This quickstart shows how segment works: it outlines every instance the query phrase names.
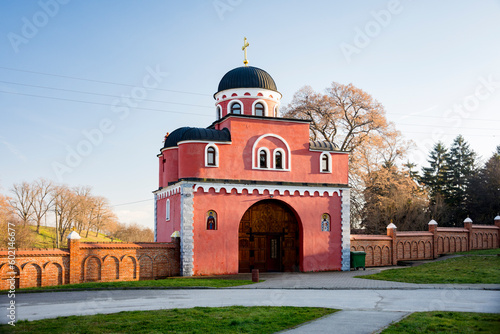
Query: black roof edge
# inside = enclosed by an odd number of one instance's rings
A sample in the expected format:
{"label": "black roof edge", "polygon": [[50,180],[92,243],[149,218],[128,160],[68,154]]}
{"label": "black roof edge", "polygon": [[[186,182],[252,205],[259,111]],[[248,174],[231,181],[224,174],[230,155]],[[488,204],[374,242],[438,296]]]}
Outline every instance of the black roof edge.
{"label": "black roof edge", "polygon": [[311,120],[306,120],[290,118],[275,117],[263,116],[250,115],[238,114],[228,114],[226,115],[220,119],[215,121],[210,125],[211,126],[206,127],[210,129],[215,127],[215,125],[230,117],[243,118],[263,119],[267,120],[288,121],[300,122],[307,123],[311,123]]}
{"label": "black roof edge", "polygon": [[214,183],[215,182],[229,184],[233,183],[234,184],[269,185],[292,186],[300,186],[323,187],[331,187],[346,188],[350,188],[350,186],[346,184],[321,183],[293,182],[285,182],[277,181],[279,182],[267,181],[248,180],[228,179],[219,179],[197,178],[182,178],[177,181],[168,183],[168,186],[175,184],[182,181],[195,182],[204,182],[202,183],[210,182]]}

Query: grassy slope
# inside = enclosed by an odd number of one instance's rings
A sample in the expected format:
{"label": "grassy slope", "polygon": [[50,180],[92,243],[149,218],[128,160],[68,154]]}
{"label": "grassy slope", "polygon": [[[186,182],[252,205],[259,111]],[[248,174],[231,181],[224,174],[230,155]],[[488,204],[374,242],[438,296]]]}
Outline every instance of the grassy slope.
{"label": "grassy slope", "polygon": [[145,333],[200,333],[204,334],[213,333],[274,333],[335,312],[335,309],[288,307],[250,307],[232,306],[234,307],[210,308],[175,309],[169,310],[123,312],[105,315],[79,316],[63,317],[29,322],[25,321],[18,322],[14,328],[7,325],[0,326],[0,332],[7,329],[13,333]]}
{"label": "grassy slope", "polygon": [[359,278],[372,279],[424,284],[428,283],[443,284],[500,284],[500,256],[479,256],[468,256],[452,258],[451,259],[424,264],[414,267],[399,269],[389,269],[376,274],[364,276],[359,276]]}
{"label": "grassy slope", "polygon": [[[36,248],[55,248],[55,227],[48,227],[40,226],[40,234],[37,234],[35,244],[31,247]],[[82,231],[81,242],[111,242],[111,239],[107,238],[104,234],[100,233],[96,238],[96,232],[89,232],[87,239],[86,237],[85,239],[86,231]],[[30,227],[36,235],[36,226],[30,226]],[[60,247],[66,247],[66,240],[64,237],[64,244]],[[118,242],[121,240],[113,240]]]}

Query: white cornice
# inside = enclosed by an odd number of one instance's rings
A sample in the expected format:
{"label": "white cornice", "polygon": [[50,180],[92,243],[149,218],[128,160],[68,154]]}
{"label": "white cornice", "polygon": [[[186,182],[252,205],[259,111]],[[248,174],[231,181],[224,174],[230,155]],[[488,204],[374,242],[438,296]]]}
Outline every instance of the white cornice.
{"label": "white cornice", "polygon": [[280,195],[284,195],[287,190],[291,196],[295,196],[295,192],[299,192],[299,196],[305,196],[307,191],[308,196],[317,196],[316,191],[319,197],[323,197],[325,192],[331,197],[335,193],[340,196],[345,189],[337,187],[304,186],[284,185],[270,185],[248,184],[215,183],[195,182],[194,189],[195,192],[201,191],[205,193],[209,192],[212,187],[217,194],[223,189],[229,194],[234,189],[238,194],[242,194],[243,190],[247,190],[248,194],[252,194],[256,189],[261,196],[267,190],[271,196],[277,191],[278,191]]}
{"label": "white cornice", "polygon": [[180,183],[176,183],[176,184],[157,190],[153,192],[157,197],[156,198],[157,200],[169,197],[175,194],[181,193],[180,192],[181,188],[181,184]]}

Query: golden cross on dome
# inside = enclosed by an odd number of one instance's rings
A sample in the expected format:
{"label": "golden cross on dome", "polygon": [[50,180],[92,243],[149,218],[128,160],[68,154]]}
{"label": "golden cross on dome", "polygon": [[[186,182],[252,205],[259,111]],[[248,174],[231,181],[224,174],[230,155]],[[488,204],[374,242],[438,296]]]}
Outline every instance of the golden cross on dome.
{"label": "golden cross on dome", "polygon": [[248,66],[247,54],[247,50],[246,50],[249,45],[248,41],[247,43],[247,39],[248,38],[244,37],[244,44],[242,48],[242,49],[244,52],[244,60],[243,62],[245,66]]}

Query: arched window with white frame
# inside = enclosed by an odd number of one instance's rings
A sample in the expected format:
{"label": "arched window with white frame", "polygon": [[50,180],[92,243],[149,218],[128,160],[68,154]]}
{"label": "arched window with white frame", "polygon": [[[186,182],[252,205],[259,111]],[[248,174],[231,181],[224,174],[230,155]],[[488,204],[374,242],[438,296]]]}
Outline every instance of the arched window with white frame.
{"label": "arched window with white frame", "polygon": [[254,107],[255,115],[258,116],[265,116],[265,110],[264,106],[262,102],[257,102]]}
{"label": "arched window with white frame", "polygon": [[222,109],[220,105],[218,105],[216,109],[216,120],[220,120],[222,117]]}
{"label": "arched window with white frame", "polygon": [[230,113],[233,114],[243,114],[242,106],[240,102],[232,102],[230,105]]}
{"label": "arched window with white frame", "polygon": [[274,108],[274,117],[278,117],[278,105],[275,105]]}
{"label": "arched window with white frame", "polygon": [[273,159],[273,165],[275,169],[285,169],[285,152],[283,149],[279,148],[278,148],[274,150]]}
{"label": "arched window with white frame", "polygon": [[166,221],[170,221],[170,201],[168,198],[166,201]]}
{"label": "arched window with white frame", "polygon": [[268,149],[264,147],[259,149],[258,154],[259,164],[259,168],[266,168],[266,169],[270,168],[270,153]]}
{"label": "arched window with white frame", "polygon": [[213,144],[207,144],[205,148],[205,166],[208,167],[218,167],[219,163],[219,154],[217,145]]}
{"label": "arched window with white frame", "polygon": [[322,152],[320,156],[320,172],[323,173],[331,173],[331,157],[330,153],[326,152]]}

